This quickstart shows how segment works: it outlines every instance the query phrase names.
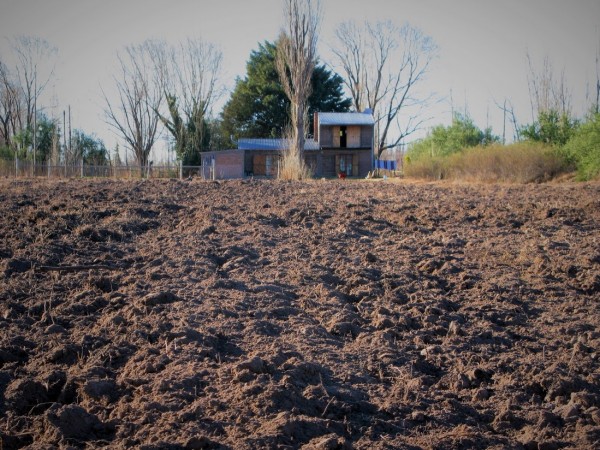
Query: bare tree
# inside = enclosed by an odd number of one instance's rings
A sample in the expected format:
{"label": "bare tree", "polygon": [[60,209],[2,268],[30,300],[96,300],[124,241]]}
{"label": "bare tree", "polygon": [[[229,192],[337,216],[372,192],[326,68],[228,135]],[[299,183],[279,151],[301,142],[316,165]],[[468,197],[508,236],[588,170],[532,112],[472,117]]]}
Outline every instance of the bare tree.
{"label": "bare tree", "polygon": [[36,105],[40,96],[47,86],[54,74],[54,63],[53,59],[58,50],[47,41],[39,37],[25,36],[18,36],[13,40],[12,47],[17,58],[16,73],[19,88],[21,89],[25,105],[24,128],[31,129],[34,122],[34,116]]}
{"label": "bare tree", "polygon": [[[23,92],[19,85],[17,80],[7,66],[0,61],[0,136],[5,146],[10,147],[16,150],[19,145],[26,146],[31,136],[29,132],[24,132],[28,129],[26,125],[26,107]],[[19,142],[14,138],[19,134]]]}
{"label": "bare tree", "polygon": [[115,77],[118,100],[113,103],[103,91],[106,106],[105,111],[106,122],[114,128],[129,146],[137,162],[141,167],[142,177],[149,166],[149,155],[157,137],[159,118],[156,113],[161,103],[163,97],[159,81],[153,68],[150,50],[152,46],[150,40],[139,45],[126,47],[124,57],[118,56],[121,71],[120,78]]}
{"label": "bare tree", "polygon": [[189,159],[192,153],[200,151],[205,137],[205,119],[210,114],[212,106],[224,92],[219,79],[222,69],[222,52],[214,45],[199,39],[188,39],[175,46],[169,46],[164,42],[155,42],[152,49],[152,55],[168,111],[168,115],[159,113],[161,120],[174,139],[178,156],[183,159]]}
{"label": "bare tree", "polygon": [[[352,22],[344,22],[336,29],[337,46],[333,51],[345,77],[345,83],[353,99],[354,106],[358,112],[370,107],[373,112],[376,123],[375,151],[378,158],[386,149],[396,147],[408,136],[420,128],[424,122],[422,111],[428,99],[417,96],[416,91],[426,74],[432,61],[437,54],[437,48],[432,39],[408,24],[398,27],[390,21],[369,23],[359,26]],[[394,130],[396,134],[392,137]]]}
{"label": "bare tree", "polygon": [[366,89],[365,84],[367,76],[367,69],[366,65],[367,55],[367,42],[364,36],[365,32],[364,28],[358,27],[355,22],[345,22],[340,24],[335,33],[341,46],[333,51],[338,58],[340,64],[346,77],[344,82],[349,90],[353,101],[353,106],[356,111],[362,111],[366,106]]}
{"label": "bare tree", "polygon": [[11,76],[7,65],[0,61],[0,136],[5,146],[9,147],[11,145],[12,137],[15,133],[15,116],[19,114],[19,106],[20,102],[18,101],[20,92]]}
{"label": "bare tree", "polygon": [[2,139],[7,146],[14,144],[13,137],[19,133],[26,131],[30,133],[34,131],[35,113],[39,98],[52,78],[54,70],[54,59],[57,49],[41,38],[28,36],[18,36],[10,41],[10,45],[15,62],[0,61],[0,122]]}
{"label": "bare tree", "polygon": [[502,105],[495,100],[494,99],[495,104],[503,113],[503,124],[502,143],[505,144],[506,142],[506,123],[509,119],[513,127],[513,141],[520,141],[520,128],[514,111],[514,107],[511,101],[507,99],[505,99]]}
{"label": "bare tree", "polygon": [[302,169],[304,165],[304,145],[307,129],[306,125],[308,107],[307,103],[311,90],[311,79],[317,57],[316,51],[321,14],[320,3],[316,0],[284,0],[284,27],[278,41],[276,66],[284,91],[291,102],[291,128],[287,160],[296,160],[298,165],[297,178],[301,178],[306,171]]}
{"label": "bare tree", "polygon": [[538,118],[539,114],[554,111],[562,115],[571,116],[571,93],[567,87],[564,69],[557,78],[553,67],[547,55],[545,56],[540,70],[535,69],[531,56],[527,51],[527,58],[529,70],[528,75],[528,81],[532,113],[532,117],[534,121]]}

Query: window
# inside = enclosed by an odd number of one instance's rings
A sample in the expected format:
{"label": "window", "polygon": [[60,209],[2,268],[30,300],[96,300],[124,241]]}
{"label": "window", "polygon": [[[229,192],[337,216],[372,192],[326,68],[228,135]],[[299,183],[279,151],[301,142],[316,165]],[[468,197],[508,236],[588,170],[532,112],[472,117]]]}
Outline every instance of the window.
{"label": "window", "polygon": [[270,176],[278,176],[279,168],[279,160],[280,162],[279,156],[275,155],[266,155],[265,162],[265,175]]}
{"label": "window", "polygon": [[340,173],[344,173],[349,176],[352,176],[353,168],[353,155],[340,155],[339,158],[339,163],[338,172]]}
{"label": "window", "polygon": [[340,148],[346,148],[347,146],[347,127],[345,126],[341,126],[340,129]]}
{"label": "window", "polygon": [[272,175],[271,170],[272,172],[272,166],[273,164],[272,157],[271,155],[267,155],[266,158],[266,171],[265,171],[268,176]]}

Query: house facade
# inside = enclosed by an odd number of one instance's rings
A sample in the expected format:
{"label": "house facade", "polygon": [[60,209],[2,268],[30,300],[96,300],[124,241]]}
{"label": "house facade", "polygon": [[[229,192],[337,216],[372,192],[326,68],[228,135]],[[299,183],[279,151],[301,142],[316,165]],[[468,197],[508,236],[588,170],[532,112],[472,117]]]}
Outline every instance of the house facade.
{"label": "house facade", "polygon": [[339,175],[341,172],[350,177],[365,177],[373,168],[374,150],[373,152],[374,120],[370,110],[362,113],[315,113],[314,120],[315,124],[314,128],[315,132],[314,140],[319,148],[316,152],[305,152],[308,164],[315,167],[314,175],[327,177]]}
{"label": "house facade", "polygon": [[[349,177],[364,177],[374,168],[374,120],[371,111],[360,113],[355,112],[345,113],[314,113],[314,137],[305,140],[304,159],[315,177],[333,177],[343,174]],[[288,141],[284,139],[239,139],[238,149],[203,153],[203,174],[205,178],[224,179],[252,176],[259,177],[277,177],[283,151],[288,148]]]}

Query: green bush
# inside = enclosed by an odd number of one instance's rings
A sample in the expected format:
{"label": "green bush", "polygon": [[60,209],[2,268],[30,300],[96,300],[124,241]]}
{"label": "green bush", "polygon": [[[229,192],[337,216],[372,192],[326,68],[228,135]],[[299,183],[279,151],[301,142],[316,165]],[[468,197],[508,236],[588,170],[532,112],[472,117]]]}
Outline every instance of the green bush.
{"label": "green bush", "polygon": [[14,151],[9,148],[10,147],[4,146],[0,146],[0,159],[14,159]]}
{"label": "green bush", "polygon": [[544,143],[557,146],[562,146],[566,144],[570,137],[574,135],[579,125],[578,121],[574,119],[568,114],[561,114],[555,110],[539,112],[537,121],[521,128],[521,137],[531,141]]}
{"label": "green bush", "polygon": [[562,150],[567,159],[575,164],[577,171],[577,178],[582,181],[600,178],[600,114],[596,113],[580,126],[566,144]]}
{"label": "green bush", "polygon": [[464,117],[459,114],[455,114],[453,120],[452,125],[448,126],[439,125],[433,128],[426,138],[410,145],[407,152],[407,156],[412,160],[416,160],[423,157],[443,157],[461,151],[465,148],[481,145],[487,145],[500,140],[497,136],[492,135],[491,129],[482,130],[475,126],[470,117]]}

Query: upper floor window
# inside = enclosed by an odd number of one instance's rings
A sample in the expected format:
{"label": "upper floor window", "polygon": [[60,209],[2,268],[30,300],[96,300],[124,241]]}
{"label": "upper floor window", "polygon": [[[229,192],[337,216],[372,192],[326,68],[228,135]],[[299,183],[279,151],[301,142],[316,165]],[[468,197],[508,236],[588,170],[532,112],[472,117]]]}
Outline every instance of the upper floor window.
{"label": "upper floor window", "polygon": [[347,127],[345,126],[340,126],[340,148],[346,148],[347,146]]}

